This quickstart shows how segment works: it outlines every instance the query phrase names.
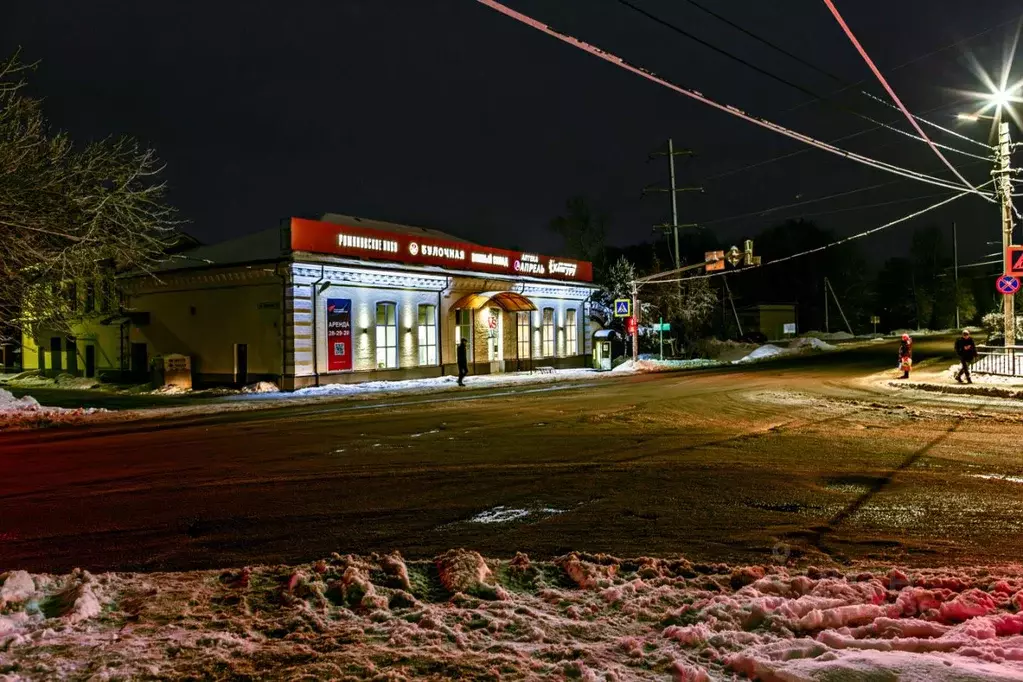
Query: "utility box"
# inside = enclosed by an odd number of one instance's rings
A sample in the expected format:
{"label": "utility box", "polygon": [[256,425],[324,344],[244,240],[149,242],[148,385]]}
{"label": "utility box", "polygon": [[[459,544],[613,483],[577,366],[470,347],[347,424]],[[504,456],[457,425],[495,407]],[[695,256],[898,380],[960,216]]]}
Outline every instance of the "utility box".
{"label": "utility box", "polygon": [[611,371],[614,358],[623,353],[624,353],[624,346],[620,336],[617,332],[611,329],[605,329],[594,332],[593,339],[593,368],[599,371]]}
{"label": "utility box", "polygon": [[162,386],[172,387],[183,390],[192,390],[192,380],[191,357],[179,354],[170,354],[160,357],[156,364],[156,381],[157,387]]}

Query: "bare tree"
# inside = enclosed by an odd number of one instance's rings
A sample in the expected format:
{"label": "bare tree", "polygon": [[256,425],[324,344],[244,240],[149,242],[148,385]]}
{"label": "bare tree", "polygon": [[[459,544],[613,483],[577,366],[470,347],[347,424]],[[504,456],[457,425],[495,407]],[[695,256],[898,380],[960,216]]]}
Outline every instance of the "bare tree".
{"label": "bare tree", "polygon": [[74,316],[74,306],[65,291],[77,281],[94,282],[127,270],[151,271],[176,235],[173,209],[164,203],[165,184],[155,178],[163,168],[154,153],[128,138],[109,139],[76,146],[67,134],[49,132],[39,102],[24,94],[24,76],[33,67],[22,64],[16,55],[0,65],[0,318],[31,328],[67,329]]}

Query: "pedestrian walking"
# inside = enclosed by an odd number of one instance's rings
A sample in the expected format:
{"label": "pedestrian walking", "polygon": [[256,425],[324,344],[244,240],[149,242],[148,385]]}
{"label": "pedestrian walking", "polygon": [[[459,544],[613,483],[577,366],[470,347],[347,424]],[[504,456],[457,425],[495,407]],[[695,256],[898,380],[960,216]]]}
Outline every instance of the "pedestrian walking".
{"label": "pedestrian walking", "polygon": [[972,363],[978,356],[976,345],[970,334],[969,330],[963,330],[962,335],[955,343],[955,351],[961,363],[961,367],[955,376],[956,382],[963,383],[963,376],[965,376],[966,382],[972,384],[969,368]]}
{"label": "pedestrian walking", "polygon": [[468,339],[463,338],[457,348],[458,382],[458,386],[464,386],[464,379],[468,372]]}
{"label": "pedestrian walking", "polygon": [[912,338],[907,334],[903,334],[899,350],[899,369],[903,372],[902,379],[908,379],[912,364]]}

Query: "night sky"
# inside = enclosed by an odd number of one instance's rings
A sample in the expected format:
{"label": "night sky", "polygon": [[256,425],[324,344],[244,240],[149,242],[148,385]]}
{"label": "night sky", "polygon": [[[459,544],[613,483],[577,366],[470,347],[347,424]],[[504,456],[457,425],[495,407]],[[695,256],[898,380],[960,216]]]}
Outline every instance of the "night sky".
{"label": "night sky", "polygon": [[[705,222],[726,241],[753,234],[781,218],[942,193],[942,188],[906,181],[835,200],[728,222],[720,218],[900,179],[818,151],[719,178],[723,173],[800,149],[802,145],[689,100],[503,17],[472,0],[173,2],[42,0],[7,3],[0,29],[0,54],[22,47],[25,60],[41,62],[29,92],[44,98],[51,123],[81,140],[125,133],[152,145],[166,162],[171,200],[190,223],[186,230],[208,242],[271,227],[284,216],[333,212],[434,227],[486,244],[556,252],[561,245],[546,227],[571,195],[585,195],[611,215],[610,243],[621,245],[653,238],[651,226],[669,218],[667,195],[640,198],[642,187],[666,181],[666,163],[646,160],[669,137],[698,155],[678,163],[679,184],[704,184],[707,193],[680,195],[680,222]],[[1022,5],[1010,0],[839,0],[838,7],[910,110],[985,141],[987,125],[956,123],[954,113],[971,107],[958,88],[983,89],[967,64],[970,54],[989,70],[999,69]],[[820,103],[794,109],[808,97],[662,27],[613,0],[508,0],[508,5],[685,86],[824,140],[873,127],[859,118]],[[850,83],[859,82],[876,95],[883,92],[822,2],[815,0],[700,2]],[[636,4],[728,51],[816,92],[831,93],[843,85],[763,46],[681,0],[631,0]],[[998,210],[975,197],[931,215],[942,226],[958,220],[964,261],[989,252],[983,241],[998,239]],[[839,144],[859,152],[951,179],[926,145],[879,130]],[[874,226],[931,203],[923,200],[810,217],[842,235]],[[838,104],[907,128],[899,113],[868,100],[853,89],[835,98]],[[861,243],[876,260],[904,250],[912,227],[904,226]],[[950,158],[972,182],[988,180],[989,166],[952,153]],[[917,60],[958,40],[994,28],[969,43]],[[934,138],[981,155],[985,150],[954,138]]]}

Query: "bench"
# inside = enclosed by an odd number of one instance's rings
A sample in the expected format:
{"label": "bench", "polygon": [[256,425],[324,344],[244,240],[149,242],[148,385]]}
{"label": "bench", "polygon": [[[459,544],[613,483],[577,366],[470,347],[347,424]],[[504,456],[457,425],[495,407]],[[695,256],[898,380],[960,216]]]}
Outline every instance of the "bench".
{"label": "bench", "polygon": [[531,373],[549,374],[553,374],[555,369],[553,366],[537,366],[532,369]]}

